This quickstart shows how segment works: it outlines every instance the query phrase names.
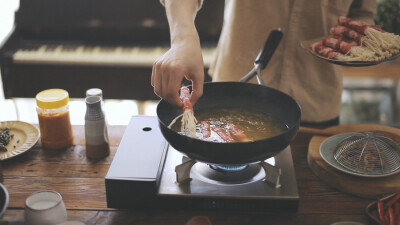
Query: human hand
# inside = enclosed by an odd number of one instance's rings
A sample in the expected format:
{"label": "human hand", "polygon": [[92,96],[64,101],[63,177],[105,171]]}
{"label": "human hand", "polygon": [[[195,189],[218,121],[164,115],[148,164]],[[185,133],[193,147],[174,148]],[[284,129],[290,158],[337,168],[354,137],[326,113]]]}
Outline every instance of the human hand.
{"label": "human hand", "polygon": [[172,44],[170,49],[162,56],[154,62],[152,72],[151,83],[154,88],[154,92],[160,97],[175,106],[182,108],[183,105],[179,97],[179,92],[183,78],[185,78],[192,81],[192,91],[190,100],[193,106],[203,93],[204,73],[204,66],[200,44],[198,37],[187,37],[180,41],[176,41]]}

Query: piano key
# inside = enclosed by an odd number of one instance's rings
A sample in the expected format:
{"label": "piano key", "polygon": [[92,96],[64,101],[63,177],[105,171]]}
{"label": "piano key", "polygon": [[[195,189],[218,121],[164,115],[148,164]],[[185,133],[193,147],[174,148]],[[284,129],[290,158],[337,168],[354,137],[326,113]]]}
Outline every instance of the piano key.
{"label": "piano key", "polygon": [[48,52],[53,52],[57,46],[58,45],[46,45],[45,47],[45,51]]}
{"label": "piano key", "polygon": [[109,47],[100,47],[100,52],[109,52],[110,53],[115,51],[116,49],[117,48]]}
{"label": "piano key", "polygon": [[78,47],[79,46],[72,45],[68,45],[66,46],[62,46],[62,47],[61,51],[65,52],[69,52],[76,51],[76,50]]}
{"label": "piano key", "polygon": [[127,47],[119,47],[119,49],[120,49],[122,53],[132,53],[134,49],[135,48]]}
{"label": "piano key", "polygon": [[37,51],[39,53],[43,53],[45,50],[46,52],[47,46],[48,45],[43,45],[39,47]]}
{"label": "piano key", "polygon": [[83,49],[84,52],[92,52],[94,50],[94,46],[84,46]]}
{"label": "piano key", "polygon": [[[168,51],[169,47],[151,47],[127,46],[89,46],[77,45],[73,46],[67,45],[50,45],[39,45],[36,50],[28,51],[21,49],[17,50],[13,57],[13,61],[16,63],[47,64],[96,65],[130,66],[138,66],[151,67],[156,59],[158,58]],[[215,48],[203,48],[203,58],[205,66],[209,66],[214,57],[215,52]]]}

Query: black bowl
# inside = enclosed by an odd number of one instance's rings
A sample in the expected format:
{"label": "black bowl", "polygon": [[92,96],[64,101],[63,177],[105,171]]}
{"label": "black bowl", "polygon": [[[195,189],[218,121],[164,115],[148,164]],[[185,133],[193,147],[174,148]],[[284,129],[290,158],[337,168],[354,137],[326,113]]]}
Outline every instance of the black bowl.
{"label": "black bowl", "polygon": [[278,90],[257,84],[236,82],[213,82],[204,84],[204,89],[203,96],[198,100],[194,106],[194,111],[206,110],[224,108],[230,108],[243,109],[268,115],[281,122],[287,126],[287,130],[273,137],[249,142],[220,143],[207,141],[202,140],[183,135],[169,128],[169,124],[177,117],[182,114],[182,110],[175,107],[164,100],[160,101],[157,107],[157,114],[159,122],[159,126],[164,137],[169,143],[173,147],[190,158],[198,161],[210,164],[231,165],[238,165],[259,162],[276,155],[287,147],[296,135],[299,127],[301,116],[301,109],[299,104],[290,96]]}
{"label": "black bowl", "polygon": [[0,218],[2,217],[6,210],[9,202],[9,194],[7,190],[4,185],[0,183]]}

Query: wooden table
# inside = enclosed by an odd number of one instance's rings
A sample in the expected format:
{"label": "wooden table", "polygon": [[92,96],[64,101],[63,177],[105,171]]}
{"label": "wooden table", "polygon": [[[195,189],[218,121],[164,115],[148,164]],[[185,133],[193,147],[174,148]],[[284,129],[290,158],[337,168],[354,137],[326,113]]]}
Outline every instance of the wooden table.
{"label": "wooden table", "polygon": [[214,225],[227,225],[238,224],[242,225],[281,224],[329,224],[339,221],[356,221],[368,224],[368,219],[365,213],[365,209],[370,200],[357,197],[342,193],[328,186],[319,180],[310,169],[307,163],[307,147],[310,137],[305,134],[299,133],[291,145],[300,198],[299,209],[297,213],[247,213],[200,211],[178,211],[156,210],[151,211],[131,210],[117,210],[107,208],[104,180],[126,126],[109,126],[109,135],[111,146],[111,155],[100,161],[88,161],[85,154],[84,126],[73,126],[75,138],[74,146],[62,151],[51,151],[42,149],[40,143],[27,152],[2,163],[4,178],[4,183],[10,194],[9,207],[1,220],[8,221],[23,220],[24,204],[25,199],[33,192],[46,189],[58,191],[62,196],[68,210],[68,219],[81,221],[87,224],[115,224],[122,225],[127,224],[144,225],[148,224],[155,225],[184,225],[192,216],[201,215],[208,216]]}

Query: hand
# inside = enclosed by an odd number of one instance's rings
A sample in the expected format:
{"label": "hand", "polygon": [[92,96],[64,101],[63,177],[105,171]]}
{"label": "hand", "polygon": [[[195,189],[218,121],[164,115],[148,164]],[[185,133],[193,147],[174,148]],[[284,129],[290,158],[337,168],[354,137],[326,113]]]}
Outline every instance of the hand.
{"label": "hand", "polygon": [[204,73],[204,65],[201,51],[200,42],[198,37],[186,37],[183,40],[174,42],[166,53],[154,62],[152,72],[151,83],[154,88],[155,93],[160,97],[175,106],[182,108],[182,103],[179,97],[179,92],[183,78],[185,78],[192,81],[192,94],[190,100],[193,106],[203,93]]}

